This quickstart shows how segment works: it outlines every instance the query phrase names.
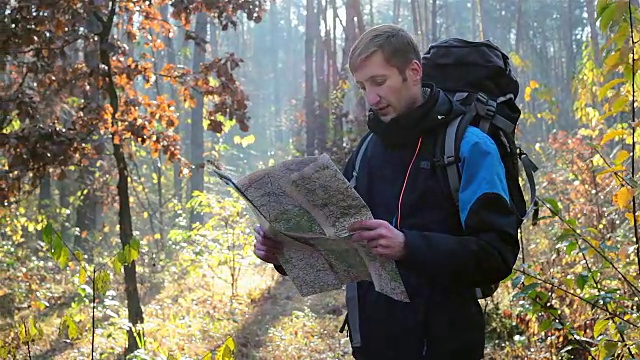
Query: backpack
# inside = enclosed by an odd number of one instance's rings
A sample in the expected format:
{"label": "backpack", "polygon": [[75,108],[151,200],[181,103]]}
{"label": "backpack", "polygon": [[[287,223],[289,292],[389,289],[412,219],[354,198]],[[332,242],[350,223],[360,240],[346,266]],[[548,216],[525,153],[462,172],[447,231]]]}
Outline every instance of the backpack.
{"label": "backpack", "polygon": [[[519,84],[511,69],[509,58],[501,49],[488,40],[477,42],[456,38],[450,38],[432,44],[422,56],[423,74],[422,81],[423,85],[431,83],[464,108],[463,114],[452,118],[445,129],[436,135],[434,158],[436,168],[443,171],[455,203],[459,207],[459,191],[461,176],[459,151],[462,138],[468,126],[475,126],[490,136],[498,148],[505,170],[508,189],[511,203],[522,221],[532,213],[534,225],[538,216],[538,206],[534,175],[538,168],[528,156],[515,142],[515,132],[521,113],[515,101],[519,92]],[[359,165],[372,134],[364,136],[356,157],[354,171],[350,183],[355,186]],[[481,300],[494,294],[500,284],[499,283],[476,289],[476,296]],[[528,207],[520,182],[520,162],[529,185],[530,203]]]}

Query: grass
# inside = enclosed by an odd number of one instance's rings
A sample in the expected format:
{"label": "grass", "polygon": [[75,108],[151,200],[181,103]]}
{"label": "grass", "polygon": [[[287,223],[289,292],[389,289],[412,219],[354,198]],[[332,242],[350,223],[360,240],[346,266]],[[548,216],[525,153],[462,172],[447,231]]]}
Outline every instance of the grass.
{"label": "grass", "polygon": [[[191,264],[188,271],[181,269],[169,269],[155,278],[143,272],[139,275],[144,318],[145,349],[139,358],[160,359],[199,359],[214,351],[231,336],[236,344],[236,359],[349,359],[349,347],[346,335],[338,333],[345,311],[340,291],[302,298],[289,279],[283,278],[268,265],[252,262],[244,271],[235,296],[233,296],[224,269],[213,269],[206,264],[210,259],[203,257],[200,264]],[[30,352],[32,359],[91,359],[91,304],[78,300],[77,269],[55,272],[55,264],[31,268],[33,273],[53,274],[38,280],[50,284],[51,294],[44,299],[48,305],[38,307],[35,299],[32,306],[23,305],[13,312],[13,320],[0,321],[0,339],[17,345],[17,359],[27,359]],[[119,359],[126,344],[126,306],[123,297],[124,289],[121,275],[112,279],[111,289],[96,307],[95,359]],[[28,345],[19,344],[16,325],[32,316],[42,333]],[[66,323],[61,326],[61,320],[66,315],[72,316],[78,329],[78,337],[71,341]],[[21,276],[3,279],[5,294],[18,287]],[[32,295],[37,299],[35,287]]]}
{"label": "grass", "polygon": [[[320,359],[351,359],[347,334],[338,332],[346,312],[342,290],[301,298],[290,279],[281,276],[270,266],[259,262],[252,254],[246,260],[236,293],[232,295],[227,268],[210,266],[215,260],[210,256],[189,257],[185,255],[173,262],[173,266],[155,274],[149,273],[143,257],[138,263],[141,300],[144,314],[144,350],[139,353],[138,359],[202,359],[208,354],[213,354],[230,336],[236,344],[235,358],[251,360]],[[91,359],[91,309],[90,296],[80,296],[77,267],[61,270],[56,263],[31,261],[27,266],[16,266],[8,271],[0,271],[0,311],[6,312],[2,305],[4,301],[11,304],[11,316],[0,318],[0,360],[3,346],[16,345],[18,359],[45,359]],[[105,296],[99,299],[96,309],[95,359],[122,359],[121,355],[126,345],[127,314],[122,275],[115,275]],[[503,315],[501,309],[508,308],[509,289],[501,288],[494,300],[501,300],[496,308],[488,307],[493,320],[487,326],[489,344],[496,335],[502,339],[513,338],[512,319]],[[22,323],[29,324],[29,317],[34,319],[41,333],[27,346],[21,343],[16,326]],[[486,359],[502,359],[505,351],[491,346],[486,353]],[[63,321],[69,315],[77,329],[77,337],[70,337],[69,324]],[[550,358],[539,353],[531,358]],[[84,290],[90,289],[91,282],[87,281]]]}

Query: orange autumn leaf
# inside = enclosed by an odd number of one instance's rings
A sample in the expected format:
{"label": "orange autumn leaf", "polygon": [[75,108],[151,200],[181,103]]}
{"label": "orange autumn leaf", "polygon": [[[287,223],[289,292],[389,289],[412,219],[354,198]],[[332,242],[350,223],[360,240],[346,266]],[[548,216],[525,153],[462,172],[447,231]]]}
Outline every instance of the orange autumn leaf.
{"label": "orange autumn leaf", "polygon": [[633,198],[634,194],[635,194],[635,190],[627,188],[628,187],[623,187],[613,195],[613,202],[621,209],[623,209],[627,207]]}

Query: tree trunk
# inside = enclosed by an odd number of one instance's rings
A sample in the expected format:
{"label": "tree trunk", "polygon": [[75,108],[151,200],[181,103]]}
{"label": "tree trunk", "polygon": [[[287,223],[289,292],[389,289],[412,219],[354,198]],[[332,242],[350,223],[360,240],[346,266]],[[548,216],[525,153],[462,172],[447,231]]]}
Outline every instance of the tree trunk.
{"label": "tree trunk", "polygon": [[477,25],[477,19],[476,12],[477,12],[475,4],[475,0],[470,0],[471,15],[470,34],[472,40],[477,40],[477,31],[476,33]]}
{"label": "tree trunk", "polygon": [[[176,162],[173,166],[174,197],[177,203],[182,204],[182,179],[180,175],[180,164]],[[165,50],[166,59],[169,64],[178,64],[176,54],[174,42],[172,38],[168,36],[163,36],[163,42],[165,46]],[[160,10],[163,21],[169,21],[169,17],[168,13],[169,9],[169,5],[167,4],[162,6]],[[170,95],[172,99],[179,99],[175,88],[172,84],[167,84],[170,90]],[[185,109],[180,102],[176,101],[177,112],[180,114],[184,113]],[[180,130],[185,126],[179,123],[175,128],[175,133],[180,134]],[[184,142],[180,141],[183,148],[184,148]]]}
{"label": "tree trunk", "polygon": [[514,46],[516,53],[520,56],[522,56],[522,45],[524,33],[523,23],[524,25],[523,12],[523,0],[518,0],[517,4],[516,23],[516,31],[515,42]]}
{"label": "tree trunk", "polygon": [[399,0],[394,0],[393,3],[393,18],[392,22],[397,25],[398,24],[400,19],[401,1]]}
{"label": "tree trunk", "polygon": [[[113,153],[118,171],[118,179],[117,188],[119,207],[119,225],[121,245],[124,250],[130,244],[133,238],[132,221],[128,187],[129,173],[124,153],[119,140],[112,135]],[[137,285],[136,264],[135,260],[128,264],[124,264],[124,278],[129,322],[132,326],[127,330],[128,338],[127,348],[125,352],[125,357],[136,351],[139,347],[133,329],[144,322],[143,314]],[[107,44],[111,33],[113,20],[116,8],[114,0],[110,12],[108,20],[103,23],[103,30],[99,36],[100,43],[99,45],[100,61],[107,70],[106,88],[112,110],[112,121],[115,122],[115,116],[118,112],[119,101],[112,75],[111,62]]]}
{"label": "tree trunk", "polygon": [[602,62],[598,37],[598,28],[596,23],[595,16],[594,1],[598,0],[586,0],[586,8],[589,26],[590,34],[591,47],[593,52],[594,59],[596,66],[600,66]]}
{"label": "tree trunk", "polygon": [[[282,114],[281,77],[282,79],[279,69],[279,53],[280,47],[277,41],[281,32],[279,24],[279,15],[277,3],[275,1],[271,3],[268,15],[269,15],[271,20],[270,24],[271,30],[269,36],[271,46],[271,58],[272,90],[272,102],[274,123],[279,124]],[[279,142],[283,141],[280,127],[279,125],[275,131],[279,133],[278,136],[273,138]]]}
{"label": "tree trunk", "polygon": [[423,47],[425,50],[428,48],[429,42],[429,32],[430,28],[429,11],[429,0],[424,0],[423,15],[420,17],[423,19],[422,24],[421,22],[423,38],[422,36],[423,42]]}
{"label": "tree trunk", "polygon": [[317,84],[317,90],[318,106],[316,124],[316,149],[318,153],[326,153],[328,142],[329,102],[329,88],[328,81],[326,74],[325,62],[328,51],[326,44],[328,43],[323,40],[322,34],[320,26],[322,15],[326,29],[326,9],[322,0],[317,0],[316,25],[317,36],[315,44],[316,46],[316,69],[315,73]]}
{"label": "tree trunk", "polygon": [[431,7],[431,14],[432,36],[432,43],[434,43],[438,41],[438,23],[437,19],[438,11],[438,7],[437,0],[432,0]]}
{"label": "tree trunk", "polygon": [[[47,173],[42,179],[39,188],[38,211],[39,215],[45,215],[47,218],[52,215],[48,213],[51,208],[52,193],[51,184],[51,176]],[[39,230],[35,239],[45,241],[42,235],[42,231]]]}
{"label": "tree trunk", "polygon": [[[193,91],[193,95],[196,101],[196,106],[192,109],[191,118],[191,124],[192,128],[191,135],[191,162],[193,166],[191,181],[191,192],[188,198],[192,198],[194,192],[204,192],[204,137],[203,114],[204,109],[203,96],[198,92]],[[207,25],[207,16],[205,12],[201,12],[196,15],[196,20],[195,31],[197,36],[202,39],[206,39]],[[196,46],[194,42],[194,53],[192,69],[196,71],[205,60],[205,55],[206,49],[202,46]],[[192,210],[190,214],[190,225],[198,224],[202,224],[204,220],[204,216],[200,211]]]}
{"label": "tree trunk", "polygon": [[314,0],[307,0],[306,5],[305,38],[305,49],[304,53],[305,59],[305,93],[304,102],[305,114],[306,136],[306,155],[311,156],[315,155],[317,137],[315,126],[316,119],[314,89],[314,71],[313,67],[314,63],[313,59],[314,55],[314,41],[316,38],[315,33],[317,30],[317,26],[315,26],[314,5]]}
{"label": "tree trunk", "polygon": [[418,4],[418,0],[411,0],[411,10],[412,18],[413,30],[416,37],[420,38],[424,35],[421,32],[420,22],[421,23],[420,17],[420,13]]}
{"label": "tree trunk", "polygon": [[479,32],[480,39],[481,41],[485,39],[490,38],[486,24],[487,24],[487,18],[486,14],[487,14],[484,8],[484,1],[482,0],[477,0],[477,6],[478,12],[479,18],[480,16],[479,23],[480,27]]}

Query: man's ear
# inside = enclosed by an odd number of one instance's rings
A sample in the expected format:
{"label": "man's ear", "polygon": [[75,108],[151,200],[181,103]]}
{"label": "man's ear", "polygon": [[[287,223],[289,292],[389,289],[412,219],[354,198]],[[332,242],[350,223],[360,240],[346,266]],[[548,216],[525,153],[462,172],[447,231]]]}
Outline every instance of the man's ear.
{"label": "man's ear", "polygon": [[417,60],[413,60],[407,69],[407,77],[410,82],[415,85],[417,84],[421,84],[422,72],[422,64],[418,61]]}

